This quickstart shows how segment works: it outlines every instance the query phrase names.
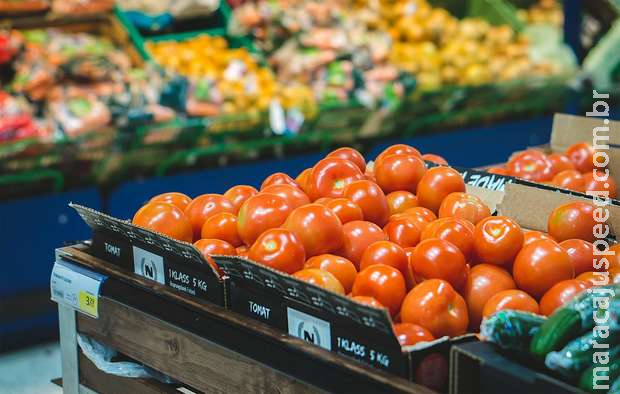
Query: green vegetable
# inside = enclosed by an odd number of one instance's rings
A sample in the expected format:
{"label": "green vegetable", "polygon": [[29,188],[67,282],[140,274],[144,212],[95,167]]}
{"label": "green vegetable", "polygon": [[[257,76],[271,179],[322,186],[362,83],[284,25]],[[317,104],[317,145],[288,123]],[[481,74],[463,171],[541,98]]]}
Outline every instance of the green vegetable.
{"label": "green vegetable", "polygon": [[[598,385],[611,385],[620,375],[620,357],[617,357],[607,365],[608,369],[607,371],[599,371],[595,374],[595,369],[602,367],[602,365],[594,365],[584,371],[581,376],[579,382],[579,387],[586,391],[593,393],[595,393],[602,391],[594,388],[594,379],[596,374]],[[600,379],[601,376],[608,376],[608,379]]]}
{"label": "green vegetable", "polygon": [[620,394],[620,376],[618,377],[617,377],[611,386],[609,392],[608,390],[608,394]]}
{"label": "green vegetable", "polygon": [[494,343],[504,349],[519,353],[527,353],[531,341],[535,333],[539,331],[546,318],[542,316],[515,310],[502,310],[483,320],[480,329],[482,337],[486,340]]}
{"label": "green vegetable", "polygon": [[570,340],[581,333],[581,319],[579,313],[573,309],[563,308],[556,312],[543,323],[539,330],[534,336],[530,345],[530,352],[535,358],[543,359],[550,352],[559,349]]}

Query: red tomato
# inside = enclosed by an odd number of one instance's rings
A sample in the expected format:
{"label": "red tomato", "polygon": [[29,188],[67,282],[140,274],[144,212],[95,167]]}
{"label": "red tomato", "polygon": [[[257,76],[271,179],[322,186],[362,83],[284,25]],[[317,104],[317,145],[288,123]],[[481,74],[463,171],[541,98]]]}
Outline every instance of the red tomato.
{"label": "red tomato", "polygon": [[407,272],[408,259],[402,247],[390,241],[376,241],[368,246],[368,247],[364,252],[360,264],[360,271],[372,265],[379,264],[385,264],[398,269],[404,276]]}
{"label": "red tomato", "polygon": [[594,245],[590,242],[578,239],[569,239],[560,243],[560,246],[565,250],[569,257],[574,268],[575,276],[588,271],[605,271],[606,269],[603,264],[598,270],[594,266],[594,261],[599,259],[594,256],[595,249]]}
{"label": "red tomato", "polygon": [[324,254],[312,257],[305,262],[304,268],[313,268],[325,270],[331,272],[341,283],[346,293],[350,293],[355,278],[357,274],[357,270],[354,264],[346,258],[330,254]]}
{"label": "red tomato", "polygon": [[333,198],[344,197],[343,192],[348,184],[364,179],[364,175],[354,163],[350,161],[338,158],[327,158],[319,161],[313,168],[310,174],[308,182],[309,188],[309,196],[313,201],[323,197],[328,197]]}
{"label": "red tomato", "polygon": [[459,249],[452,243],[438,238],[427,239],[419,243],[411,255],[411,269],[417,284],[428,279],[441,279],[446,281],[452,285],[455,289],[459,290],[463,288],[467,279],[467,268],[465,258]]}
{"label": "red tomato", "polygon": [[432,279],[423,282],[414,287],[407,295],[403,301],[400,313],[402,322],[418,324],[424,327],[430,331],[434,337],[438,338],[446,335],[453,337],[466,333],[468,325],[468,315],[467,306],[462,296],[458,294],[448,282],[438,279]]}
{"label": "red tomato", "polygon": [[443,165],[447,166],[448,162],[441,156],[434,154],[430,154],[428,153],[421,156],[423,160],[432,162],[439,165]]}
{"label": "red tomato", "polygon": [[247,245],[252,245],[261,234],[269,229],[281,226],[285,221],[292,209],[287,204],[285,199],[277,195],[268,193],[261,193],[251,197],[244,203],[239,211],[237,222],[237,231],[242,241]]}
{"label": "red tomato", "polygon": [[524,234],[523,247],[535,241],[543,239],[547,239],[550,240],[555,241],[552,237],[545,233],[539,231],[531,230],[524,230],[523,233]]}
{"label": "red tomato", "polygon": [[292,276],[298,279],[309,283],[341,295],[345,294],[343,287],[336,277],[331,273],[327,271],[319,269],[309,268],[307,269],[303,269],[294,273]]}
{"label": "red tomato", "polygon": [[572,170],[576,169],[568,157],[562,154],[556,153],[551,154],[547,155],[547,159],[550,163],[552,172],[554,175],[567,170]]}
{"label": "red tomato", "polygon": [[399,323],[393,325],[393,330],[401,346],[410,346],[420,342],[429,342],[435,339],[429,331],[423,327],[416,324],[410,323]]}
{"label": "red tomato", "polygon": [[288,205],[293,209],[303,205],[309,204],[310,200],[306,194],[299,188],[288,184],[276,184],[265,187],[261,191],[261,193],[270,193],[278,195],[286,200]]}
{"label": "red tomato", "polygon": [[369,296],[374,298],[382,305],[389,309],[391,316],[395,316],[398,312],[406,291],[405,279],[399,270],[393,267],[383,264],[372,265],[359,272],[354,281],[352,293],[353,296]]}
{"label": "red tomato", "polygon": [[455,170],[449,167],[440,166],[432,168],[427,171],[419,182],[417,192],[418,204],[429,209],[435,213],[437,213],[441,204],[445,197],[454,192],[465,192],[465,185],[462,176]]}
{"label": "red tomato", "polygon": [[204,224],[201,231],[201,239],[219,239],[230,243],[233,247],[240,247],[243,243],[238,234],[237,229],[237,215],[227,212],[221,212],[210,217]]}
{"label": "red tomato", "polygon": [[513,260],[523,245],[524,237],[523,233],[519,225],[510,218],[502,216],[495,216],[486,218],[479,222],[474,229],[474,253],[482,262],[498,265],[508,266]]}
{"label": "red tomato", "polygon": [[549,240],[540,240],[531,243],[523,248],[518,254],[514,262],[513,269],[513,277],[518,287],[534,297],[539,298],[554,285],[563,280],[574,278],[574,269],[568,254],[556,242]]}
{"label": "red tomato", "polygon": [[602,286],[611,283],[609,279],[609,272],[603,272],[587,271],[589,272],[584,272],[578,275],[575,279],[578,280],[589,283],[593,286]]}
{"label": "red tomato", "polygon": [[218,194],[203,194],[193,199],[193,200],[186,208],[184,212],[191,222],[194,236],[194,239],[199,239],[201,233],[202,227],[207,219],[218,213],[223,212],[235,213],[235,208],[229,200],[223,196]]}
{"label": "red tomato", "polygon": [[166,203],[148,203],[137,211],[133,218],[132,223],[138,226],[149,229],[156,232],[161,233],[178,240],[188,242],[192,242],[193,236],[191,222],[184,213],[177,206]]}
{"label": "red tomato", "polygon": [[228,199],[232,204],[234,209],[234,213],[237,214],[239,210],[245,201],[251,197],[257,194],[258,192],[254,187],[247,185],[238,185],[232,187],[225,192],[224,197]]}
{"label": "red tomato", "polygon": [[609,277],[610,283],[612,283],[616,284],[620,283],[620,267],[616,267],[609,270],[608,275],[609,273]]}
{"label": "red tomato", "polygon": [[471,268],[465,289],[463,295],[468,307],[470,328],[475,332],[479,331],[480,325],[482,319],[483,309],[488,300],[494,295],[505,290],[516,289],[516,285],[511,275],[503,269],[494,265],[488,264],[480,264]]}
{"label": "red tomato", "polygon": [[424,220],[425,222],[429,223],[435,220],[437,220],[437,217],[434,212],[427,208],[421,207],[413,207],[415,208],[410,208],[405,210],[402,214],[409,215],[418,216]]}
{"label": "red tomato", "polygon": [[467,220],[475,225],[481,220],[492,215],[491,214],[489,207],[478,197],[472,194],[459,192],[449,194],[445,197],[440,206],[438,213],[438,217],[455,217]]}
{"label": "red tomato", "polygon": [[390,215],[401,213],[410,208],[417,207],[417,197],[413,194],[409,192],[405,191],[395,191],[386,195]]}
{"label": "red tomato", "polygon": [[491,167],[486,169],[486,172],[499,175],[509,175],[507,169],[503,167]]}
{"label": "red tomato", "polygon": [[504,290],[494,295],[488,300],[483,309],[482,315],[485,318],[501,310],[518,310],[538,314],[539,312],[539,306],[535,299],[523,291],[519,290]]}
{"label": "red tomato", "polygon": [[348,198],[359,206],[362,210],[364,216],[364,220],[372,222],[380,226],[384,226],[387,222],[389,218],[389,207],[384,193],[378,185],[368,180],[362,180],[349,183],[344,190],[344,197]]}
{"label": "red tomato", "polygon": [[237,254],[235,249],[232,245],[227,242],[217,239],[200,239],[194,243],[194,245],[208,261],[211,255],[223,255],[234,256]]}
{"label": "red tomato", "polygon": [[318,204],[325,205],[325,206],[331,201],[335,198],[323,197],[314,201],[313,203]]}
{"label": "red tomato", "polygon": [[339,198],[328,201],[325,206],[333,211],[340,220],[342,224],[358,220],[363,220],[363,213],[360,207],[356,204],[350,200],[346,198]]}
{"label": "red tomato", "polygon": [[399,219],[392,220],[384,227],[384,231],[390,241],[395,243],[404,248],[416,246],[419,242],[421,234],[421,227],[418,222],[407,217],[403,217]]}
{"label": "red tomato", "polygon": [[590,172],[583,174],[584,184],[584,189],[587,191],[595,191],[601,193],[602,196],[605,196],[605,192],[607,192],[609,198],[617,198],[617,185],[615,181],[611,176],[607,176],[606,173],[600,170],[596,170],[596,177],[594,172]]}
{"label": "red tomato", "polygon": [[609,264],[608,266],[608,270],[612,270],[611,269],[620,267],[620,244],[610,245],[609,249],[613,254],[605,256],[607,259]]}
{"label": "red tomato", "polygon": [[240,257],[248,258],[249,251],[249,247],[245,245],[242,245],[236,248],[236,254]]}
{"label": "red tomato", "polygon": [[572,163],[575,169],[583,173],[590,172],[596,168],[594,160],[594,156],[595,152],[593,148],[588,144],[584,142],[576,143],[567,148],[565,154]]}
{"label": "red tomato", "polygon": [[407,273],[405,277],[407,288],[408,291],[415,287],[416,283],[414,275],[411,269],[413,252],[415,249],[415,247],[406,247],[408,248],[404,248],[404,250],[407,256],[408,260],[408,268]]}
{"label": "red tomato", "polygon": [[343,227],[337,216],[328,208],[319,204],[308,204],[297,208],[290,214],[285,223],[284,226],[295,233],[301,241],[306,252],[306,256],[309,257],[332,252],[338,250],[343,244]]}
{"label": "red tomato", "polygon": [[586,202],[578,201],[564,204],[557,207],[552,211],[548,218],[548,233],[559,242],[569,239],[581,239],[593,242],[597,239],[594,234],[594,227],[597,223],[593,216],[593,212],[595,208],[593,204]]}
{"label": "red tomato", "polygon": [[417,188],[417,184],[426,172],[426,168],[422,159],[417,156],[404,154],[384,156],[382,160],[375,163],[374,174],[377,183],[385,193],[388,193],[401,190],[408,191],[415,193]]}
{"label": "red tomato", "polygon": [[308,168],[304,170],[295,178],[295,181],[303,191],[304,191],[307,195],[309,191],[309,187],[308,183],[312,168]]}
{"label": "red tomato", "polygon": [[436,238],[450,242],[460,250],[466,260],[469,261],[472,256],[474,241],[474,226],[469,222],[463,219],[449,217],[436,220],[425,227],[421,234],[420,239],[422,241],[429,239]]}
{"label": "red tomato", "polygon": [[343,147],[335,150],[329,153],[325,158],[338,158],[348,160],[354,163],[360,170],[363,174],[366,170],[366,163],[364,158],[360,152],[352,148],[348,147]]}
{"label": "red tomato", "polygon": [[281,228],[273,228],[263,232],[249,250],[248,254],[248,258],[256,262],[274,269],[291,274],[298,271],[303,268],[305,258],[305,254],[303,246],[300,240],[292,231]]}
{"label": "red tomato", "polygon": [[342,248],[336,254],[340,255],[353,262],[358,270],[362,256],[362,255],[368,246],[376,241],[387,240],[387,237],[382,230],[382,229],[373,223],[365,221],[353,221],[343,225],[344,242]]}
{"label": "red tomato", "polygon": [[290,176],[286,174],[281,172],[276,173],[272,174],[265,179],[261,185],[260,190],[261,192],[267,187],[272,185],[287,184],[292,186],[299,187],[299,186]]}
{"label": "red tomato", "polygon": [[552,180],[552,184],[561,188],[562,188],[579,192],[585,192],[585,181],[583,175],[579,172],[575,170],[565,170],[556,174]]}
{"label": "red tomato", "polygon": [[367,296],[352,296],[351,299],[357,302],[371,307],[378,308],[385,308],[385,306],[384,306],[378,302],[375,298]]}
{"label": "red tomato", "polygon": [[169,203],[176,206],[180,209],[184,211],[187,206],[192,202],[191,198],[186,195],[182,193],[174,192],[167,192],[169,193],[164,193],[153,197],[149,202],[156,202]]}
{"label": "red tomato", "polygon": [[549,316],[558,308],[575,297],[575,296],[593,285],[591,283],[574,279],[570,279],[559,282],[549,289],[543,296],[540,301],[540,314],[547,316]]}
{"label": "red tomato", "polygon": [[405,144],[396,144],[387,148],[383,151],[376,157],[375,162],[376,163],[383,159],[385,157],[395,154],[404,154],[416,156],[421,158],[421,153],[415,148]]}
{"label": "red tomato", "polygon": [[531,149],[529,149],[511,157],[507,164],[507,170],[510,175],[518,177],[535,182],[539,182],[551,180],[553,176],[552,166],[545,154],[539,151]]}

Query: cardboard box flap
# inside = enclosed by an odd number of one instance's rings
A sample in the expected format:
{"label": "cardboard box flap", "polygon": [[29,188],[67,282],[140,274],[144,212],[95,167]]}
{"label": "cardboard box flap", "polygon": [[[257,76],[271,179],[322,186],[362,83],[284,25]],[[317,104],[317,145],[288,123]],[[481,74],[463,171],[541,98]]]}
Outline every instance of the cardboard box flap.
{"label": "cardboard box flap", "polygon": [[593,140],[593,130],[597,127],[608,127],[609,131],[603,131],[597,132],[598,136],[609,136],[609,141],[601,140],[601,144],[607,143],[620,148],[620,122],[610,120],[605,125],[604,119],[596,117],[587,117],[564,114],[554,114],[550,145],[553,152],[563,152],[571,145],[577,142],[586,142],[592,144]]}

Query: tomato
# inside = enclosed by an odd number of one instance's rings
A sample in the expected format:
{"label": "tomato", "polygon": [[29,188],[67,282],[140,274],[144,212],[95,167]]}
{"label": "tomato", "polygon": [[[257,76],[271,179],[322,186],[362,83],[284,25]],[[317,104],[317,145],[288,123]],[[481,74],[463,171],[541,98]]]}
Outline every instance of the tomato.
{"label": "tomato", "polygon": [[230,243],[232,246],[237,247],[241,246],[243,242],[240,238],[237,231],[237,215],[227,212],[222,212],[212,216],[204,222],[201,232],[201,238],[206,239],[219,239]]}
{"label": "tomato", "polygon": [[343,244],[343,227],[338,217],[328,208],[319,204],[308,204],[297,208],[290,214],[285,223],[284,226],[295,233],[301,241],[306,252],[306,256],[309,257],[332,252],[338,250]]}
{"label": "tomato", "polygon": [[362,255],[368,246],[376,241],[387,240],[387,237],[380,227],[373,223],[365,221],[352,221],[343,225],[343,231],[344,239],[342,248],[335,254],[337,254],[344,257],[353,262],[358,270],[362,256]]}
{"label": "tomato", "polygon": [[609,264],[608,265],[608,270],[612,270],[611,269],[620,267],[620,244],[614,244],[609,247],[609,252],[610,250],[613,254],[608,255],[604,256],[607,258]]}
{"label": "tomato", "polygon": [[440,166],[429,169],[423,176],[418,185],[417,194],[419,206],[426,207],[436,214],[444,198],[454,192],[465,192],[465,184],[461,175],[455,170],[449,167]]}
{"label": "tomato", "polygon": [[282,228],[272,228],[262,233],[250,248],[248,254],[248,258],[256,262],[274,269],[291,274],[302,269],[305,261],[305,254],[303,245],[299,239],[292,231]]}
{"label": "tomato", "polygon": [[364,252],[360,264],[360,271],[372,265],[379,264],[385,264],[396,268],[405,276],[407,272],[408,259],[402,247],[390,241],[376,241],[368,246],[368,247]]}
{"label": "tomato", "polygon": [[578,294],[592,286],[592,283],[574,279],[570,279],[559,282],[549,289],[543,296],[540,301],[540,314],[547,316],[549,316],[558,308],[575,297]]}
{"label": "tomato", "polygon": [[372,222],[380,226],[384,226],[387,222],[389,218],[389,207],[384,193],[378,185],[368,180],[362,180],[349,183],[344,190],[344,197],[348,198],[355,203],[362,209],[364,220]]}
{"label": "tomato", "polygon": [[583,173],[590,172],[596,168],[594,158],[595,151],[590,145],[584,142],[576,143],[568,147],[565,154],[572,163],[575,169]]}
{"label": "tomato", "polygon": [[435,339],[431,333],[426,329],[419,325],[411,323],[399,323],[393,325],[393,331],[401,346],[410,346],[420,342],[429,342]]}
{"label": "tomato", "polygon": [[523,247],[535,241],[543,239],[547,239],[550,240],[555,241],[552,237],[545,233],[539,231],[533,230],[524,230],[523,232],[524,236]]}
{"label": "tomato", "polygon": [[583,174],[584,183],[584,187],[586,191],[596,191],[604,195],[605,192],[609,193],[607,197],[612,198],[617,198],[617,185],[615,181],[611,176],[607,176],[605,172],[598,170],[596,172],[596,177],[594,176],[594,172],[590,172]]}
{"label": "tomato", "polygon": [[538,314],[539,312],[539,306],[535,299],[522,290],[504,290],[494,295],[488,300],[484,306],[482,314],[483,318],[485,318],[501,310],[518,310]]}
{"label": "tomato", "polygon": [[610,283],[619,284],[620,282],[620,267],[616,267],[609,270],[609,279]]}
{"label": "tomato", "polygon": [[516,285],[511,275],[503,269],[497,266],[489,264],[480,264],[471,268],[469,276],[464,290],[463,295],[468,307],[469,317],[469,324],[472,331],[478,331],[482,318],[483,309],[488,300],[494,295],[505,290],[516,289]]}
{"label": "tomato", "polygon": [[474,254],[483,262],[498,265],[507,266],[512,262],[524,243],[524,236],[520,226],[516,222],[509,218],[504,216],[487,217],[480,221],[476,226],[474,230]]}
{"label": "tomato", "polygon": [[312,268],[303,269],[294,273],[292,276],[298,279],[309,283],[341,295],[345,295],[344,289],[342,285],[334,275],[330,272],[324,270]]}
{"label": "tomato", "polygon": [[313,201],[319,198],[324,197],[336,198],[343,197],[343,192],[346,186],[352,182],[362,180],[364,175],[354,163],[350,161],[338,158],[327,158],[320,160],[313,168],[308,179],[309,196]]}
{"label": "tomato", "polygon": [[223,212],[235,213],[235,208],[229,200],[223,196],[218,194],[203,194],[193,199],[193,200],[186,208],[184,212],[191,222],[194,236],[194,239],[199,239],[201,233],[202,227],[207,219],[218,213]]}
{"label": "tomato", "polygon": [[378,264],[370,266],[359,272],[354,281],[352,292],[352,296],[369,296],[374,298],[382,305],[389,309],[391,316],[395,316],[398,312],[401,304],[406,292],[405,280],[401,272],[396,268],[383,264]]}
{"label": "tomato", "polygon": [[251,197],[257,194],[258,192],[254,187],[247,185],[238,185],[230,188],[224,193],[224,197],[228,199],[232,204],[234,209],[233,213],[237,214],[239,210],[245,201]]}
{"label": "tomato", "polygon": [[378,302],[375,298],[368,296],[352,296],[351,299],[359,303],[376,308],[385,308],[383,305]]}
{"label": "tomato", "polygon": [[374,169],[374,175],[377,183],[385,193],[402,190],[415,193],[420,180],[426,172],[426,168],[422,159],[417,156],[402,154],[387,155],[380,161],[376,162]]}
{"label": "tomato", "polygon": [[491,214],[489,207],[478,197],[472,194],[460,192],[455,192],[446,196],[439,207],[438,215],[440,218],[447,217],[455,217],[467,220],[475,225],[481,220],[492,215]]}
{"label": "tomato", "polygon": [[434,238],[442,239],[451,243],[459,249],[467,262],[472,256],[474,238],[473,234],[474,230],[474,226],[469,222],[463,219],[449,217],[441,218],[427,225],[422,232],[420,238],[421,241]]}
{"label": "tomato", "polygon": [[266,187],[261,190],[261,193],[270,193],[278,195],[286,200],[287,204],[293,209],[303,205],[309,204],[310,200],[306,194],[299,188],[288,184],[278,184],[272,185]]}
{"label": "tomato", "polygon": [[592,203],[578,201],[564,204],[557,207],[552,211],[548,218],[548,233],[559,242],[569,239],[580,239],[592,242],[596,240],[594,233],[594,227],[597,223],[593,216],[593,212],[595,208]]}
{"label": "tomato", "polygon": [[241,257],[248,258],[249,251],[249,247],[245,245],[242,245],[236,248],[236,254]]}
{"label": "tomato", "polygon": [[563,280],[574,278],[574,269],[569,256],[556,242],[549,240],[540,240],[531,243],[523,248],[518,254],[514,262],[513,269],[513,277],[518,287],[534,297],[539,298],[554,285]]}
{"label": "tomato", "polygon": [[441,279],[446,281],[451,284],[453,288],[459,290],[463,288],[467,279],[467,268],[465,258],[459,249],[452,243],[438,238],[433,238],[424,240],[418,244],[411,256],[411,269],[417,284],[428,279]]}
{"label": "tomato", "polygon": [[552,184],[558,187],[579,192],[585,192],[585,181],[583,175],[579,172],[575,170],[565,170],[556,174],[552,180]]}
{"label": "tomato", "polygon": [[486,172],[493,174],[502,175],[509,175],[507,169],[503,167],[491,167],[486,169]]}
{"label": "tomato", "polygon": [[312,257],[305,262],[304,268],[313,268],[325,270],[330,272],[341,282],[346,294],[351,291],[355,277],[357,274],[357,270],[352,262],[343,257],[330,254],[324,254]]}
{"label": "tomato", "polygon": [[325,206],[333,211],[340,220],[342,224],[358,220],[363,220],[363,213],[361,209],[357,204],[346,198],[339,198],[328,201]]}
{"label": "tomato", "polygon": [[547,159],[545,154],[539,151],[531,149],[528,149],[511,157],[507,164],[508,173],[513,176],[536,182],[548,181],[552,179],[553,175],[551,162]]}
{"label": "tomato", "polygon": [[344,159],[350,161],[356,165],[360,170],[363,174],[366,170],[366,163],[364,158],[360,152],[352,148],[348,147],[343,147],[335,150],[329,153],[325,158],[337,158]]}
{"label": "tomato", "polygon": [[268,176],[261,185],[260,190],[261,192],[265,188],[272,185],[284,184],[288,184],[292,186],[299,187],[299,186],[290,176],[286,174],[281,172],[277,172]]}
{"label": "tomato", "polygon": [[168,203],[176,206],[180,209],[184,211],[187,206],[192,201],[190,197],[182,193],[174,192],[170,192],[166,193],[160,194],[151,198],[149,202],[157,202]]}
{"label": "tomato", "polygon": [[438,338],[446,335],[451,337],[461,335],[466,333],[468,325],[468,315],[467,306],[462,296],[458,294],[448,282],[438,279],[430,279],[415,286],[406,296],[403,302],[400,313],[402,322],[418,324],[424,327],[430,331],[434,337]]}
{"label": "tomato", "polygon": [[414,156],[421,157],[421,153],[415,148],[405,144],[396,144],[387,148],[378,155],[375,160],[375,164],[380,161],[385,157],[395,154],[405,154]]}
{"label": "tomato", "polygon": [[390,216],[399,213],[401,213],[410,208],[417,207],[417,197],[413,193],[406,191],[395,191],[385,195],[388,203],[389,211]]}
{"label": "tomato", "polygon": [[313,202],[313,203],[318,204],[324,205],[326,206],[328,202],[329,202],[335,199],[334,198],[326,197],[321,197]]}
{"label": "tomato", "polygon": [[404,248],[416,246],[419,242],[422,231],[421,230],[421,226],[417,222],[406,217],[393,220],[390,220],[383,230],[390,241],[395,243]]}
{"label": "tomato", "polygon": [[[560,243],[560,246],[565,250],[569,257],[573,266],[576,275],[589,271],[606,271],[604,264],[598,270],[594,266],[594,261],[599,259],[594,257],[595,248],[593,244],[587,241],[576,239],[569,239]],[[601,261],[600,263],[602,264],[605,262]]]}
{"label": "tomato", "polygon": [[602,286],[610,283],[609,278],[609,272],[603,272],[587,271],[589,272],[584,272],[579,275],[574,279],[589,283],[593,286]]}
{"label": "tomato", "polygon": [[216,239],[200,239],[194,243],[194,245],[206,259],[212,255],[225,255],[234,256],[237,254],[234,246],[227,242],[222,240]]}
{"label": "tomato", "polygon": [[567,170],[572,170],[576,169],[568,157],[562,154],[557,153],[553,153],[546,156],[551,165],[551,170],[554,175]]}
{"label": "tomato", "polygon": [[413,273],[411,269],[412,263],[411,258],[412,260],[413,251],[415,251],[415,247],[406,247],[408,248],[404,248],[405,254],[407,255],[408,261],[408,268],[406,276],[405,274],[405,279],[407,287],[407,290],[411,290],[416,284],[415,278]]}
{"label": "tomato", "polygon": [[148,203],[137,211],[133,218],[132,223],[138,226],[149,229],[156,232],[161,233],[178,240],[188,242],[192,242],[193,236],[191,222],[181,209],[174,205],[166,203]]}
{"label": "tomato", "polygon": [[425,161],[429,161],[439,165],[442,165],[447,166],[448,162],[441,156],[434,154],[427,153],[427,154],[422,155],[421,158]]}
{"label": "tomato", "polygon": [[237,221],[237,231],[242,241],[247,245],[251,246],[262,233],[269,229],[279,227],[284,223],[292,209],[287,204],[285,199],[277,195],[269,193],[261,193],[251,197],[244,203],[239,211]]}
{"label": "tomato", "polygon": [[309,191],[308,182],[312,169],[313,168],[308,168],[304,170],[295,178],[295,181],[303,191],[304,191],[307,195]]}

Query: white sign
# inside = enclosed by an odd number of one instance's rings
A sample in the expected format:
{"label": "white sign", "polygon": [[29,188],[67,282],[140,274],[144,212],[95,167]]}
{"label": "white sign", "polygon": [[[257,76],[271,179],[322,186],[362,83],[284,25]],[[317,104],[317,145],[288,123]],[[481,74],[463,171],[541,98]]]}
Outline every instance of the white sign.
{"label": "white sign", "polygon": [[331,330],[330,323],[326,321],[288,307],[287,308],[288,330],[289,334],[309,342],[331,351]]}
{"label": "white sign", "polygon": [[147,251],[133,245],[134,272],[137,274],[162,284],[165,284],[165,279],[164,262],[163,257]]}
{"label": "white sign", "polygon": [[52,271],[50,282],[51,297],[56,303],[67,305],[77,310],[93,317],[98,318],[98,301],[100,293],[100,287],[107,277],[98,273],[93,272],[82,267],[62,261],[56,261]]}

